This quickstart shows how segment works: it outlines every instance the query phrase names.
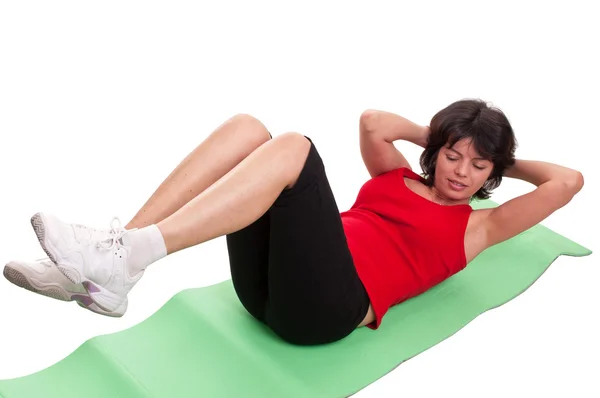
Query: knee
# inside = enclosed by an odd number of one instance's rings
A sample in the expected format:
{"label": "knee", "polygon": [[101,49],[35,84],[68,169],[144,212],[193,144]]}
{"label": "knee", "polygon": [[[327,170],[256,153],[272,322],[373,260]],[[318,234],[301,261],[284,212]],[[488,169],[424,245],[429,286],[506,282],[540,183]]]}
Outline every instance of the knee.
{"label": "knee", "polygon": [[230,123],[246,127],[253,127],[262,129],[266,130],[266,126],[258,119],[250,114],[242,113],[238,113],[231,117],[229,120]]}
{"label": "knee", "polygon": [[243,132],[257,138],[261,143],[271,139],[272,136],[264,124],[260,120],[253,116],[249,114],[244,113],[240,113],[235,115],[228,119],[228,123],[234,125],[237,132],[238,131]]}
{"label": "knee", "polygon": [[259,120],[253,116],[249,114],[245,113],[239,113],[234,115],[229,118],[229,121],[240,124],[253,123],[259,122]]}
{"label": "knee", "polygon": [[311,143],[309,139],[301,133],[293,131],[289,131],[282,134],[275,138],[284,146],[294,149],[304,149],[307,154],[309,149],[310,149]]}
{"label": "knee", "polygon": [[286,159],[290,160],[293,159],[298,161],[303,164],[309,154],[311,147],[311,141],[301,133],[291,131],[282,134],[273,139],[274,142],[281,152],[285,154]]}

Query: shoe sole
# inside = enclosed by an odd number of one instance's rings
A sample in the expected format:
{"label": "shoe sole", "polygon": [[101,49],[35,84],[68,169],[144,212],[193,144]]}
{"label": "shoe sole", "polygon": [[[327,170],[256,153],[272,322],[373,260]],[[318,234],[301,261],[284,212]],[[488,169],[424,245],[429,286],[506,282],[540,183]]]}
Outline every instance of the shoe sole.
{"label": "shoe sole", "polygon": [[46,240],[46,230],[43,215],[42,213],[37,213],[32,216],[30,221],[39,242],[42,248],[49,258],[56,264],[59,271],[70,281],[75,284],[82,284],[86,290],[89,296],[97,306],[108,313],[112,313],[118,310],[124,302],[119,296],[96,284],[84,276],[82,271],[72,266],[66,266],[58,259],[50,248],[51,244]]}
{"label": "shoe sole", "polygon": [[4,267],[3,275],[4,275],[6,279],[15,285],[35,293],[55,299],[63,301],[73,301],[72,295],[60,286],[52,285],[46,286],[44,287],[35,285],[22,273],[18,270],[14,268],[9,264]]}
{"label": "shoe sole", "polygon": [[89,296],[83,293],[77,292],[71,292],[58,284],[50,284],[43,286],[39,285],[29,278],[23,273],[17,269],[18,265],[14,265],[10,263],[4,266],[3,275],[8,281],[17,286],[37,294],[65,302],[75,301],[81,307],[98,314],[110,317],[122,317],[124,313],[118,312],[107,312],[100,308],[95,308],[90,304],[95,304]]}

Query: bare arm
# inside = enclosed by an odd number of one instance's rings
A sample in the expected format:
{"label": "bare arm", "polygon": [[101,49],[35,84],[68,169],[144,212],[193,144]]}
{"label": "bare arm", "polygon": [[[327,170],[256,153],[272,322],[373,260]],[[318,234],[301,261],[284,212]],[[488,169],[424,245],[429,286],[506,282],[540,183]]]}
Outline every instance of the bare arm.
{"label": "bare arm", "polygon": [[543,161],[527,160],[517,159],[515,165],[506,170],[505,175],[506,177],[519,179],[530,183],[538,187],[544,183],[553,179],[558,180],[565,181],[569,183],[575,183],[580,173],[577,171],[563,166]]}
{"label": "bare arm", "polygon": [[420,146],[425,147],[429,133],[429,128],[425,126],[420,126],[400,116],[388,112],[372,110],[368,110],[363,112],[360,118],[360,145],[363,161],[370,175],[374,177],[389,171],[404,167],[412,169],[408,161],[394,145],[393,142],[397,140],[405,140]]}
{"label": "bare arm", "polygon": [[484,227],[487,247],[494,245],[511,238],[541,222],[557,210],[569,203],[572,199],[582,188],[584,184],[583,175],[578,171],[552,163],[540,161],[517,159],[515,164],[505,172],[506,177],[515,178],[531,183],[537,187],[533,191],[510,200],[496,208],[490,209],[484,221]]}
{"label": "bare arm", "polygon": [[404,140],[425,148],[430,131],[428,126],[421,126],[399,115],[385,111],[373,110],[366,110],[361,116],[361,129],[376,134],[381,138],[390,143],[399,140]]}

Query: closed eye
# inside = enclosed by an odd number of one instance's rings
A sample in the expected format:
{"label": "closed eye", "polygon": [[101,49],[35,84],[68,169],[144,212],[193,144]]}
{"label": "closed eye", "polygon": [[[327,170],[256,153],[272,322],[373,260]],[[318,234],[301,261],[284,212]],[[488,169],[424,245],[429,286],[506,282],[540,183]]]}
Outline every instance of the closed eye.
{"label": "closed eye", "polygon": [[[459,158],[449,157],[451,156],[446,156],[449,161],[457,161],[458,159]],[[485,168],[486,167],[482,167],[480,166],[475,165],[473,166],[479,170],[484,170]]]}

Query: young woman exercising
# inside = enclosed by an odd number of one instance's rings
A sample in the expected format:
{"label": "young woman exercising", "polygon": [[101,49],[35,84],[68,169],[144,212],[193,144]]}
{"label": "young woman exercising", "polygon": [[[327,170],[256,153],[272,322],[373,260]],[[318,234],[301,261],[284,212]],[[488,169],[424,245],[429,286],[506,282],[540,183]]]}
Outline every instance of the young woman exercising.
{"label": "young woman exercising", "polygon": [[[516,142],[511,125],[502,112],[479,100],[460,100],[439,111],[426,127],[389,112],[369,110],[361,114],[359,140],[362,157],[371,178],[363,185],[352,208],[340,213],[327,179],[324,164],[311,139],[294,131],[273,137],[259,120],[247,115],[237,115],[222,124],[181,162],[124,228],[117,226],[104,230],[63,222],[50,214],[38,213],[30,219],[41,245],[52,261],[38,262],[14,261],[6,265],[4,274],[12,282],[39,293],[66,300],[77,300],[81,305],[104,315],[121,316],[127,308],[127,295],[151,264],[178,251],[225,235],[233,285],[242,304],[253,317],[269,326],[279,337],[293,344],[307,345],[330,343],[344,338],[361,325],[377,330],[389,308],[421,293],[465,268],[481,252],[530,228],[567,204],[584,185],[581,172],[548,162],[514,159]],[[488,198],[504,177],[518,178],[537,186],[534,190],[492,209],[472,210],[470,200]],[[406,140],[425,148],[420,160],[423,176],[418,175],[392,143],[397,140]]]}

